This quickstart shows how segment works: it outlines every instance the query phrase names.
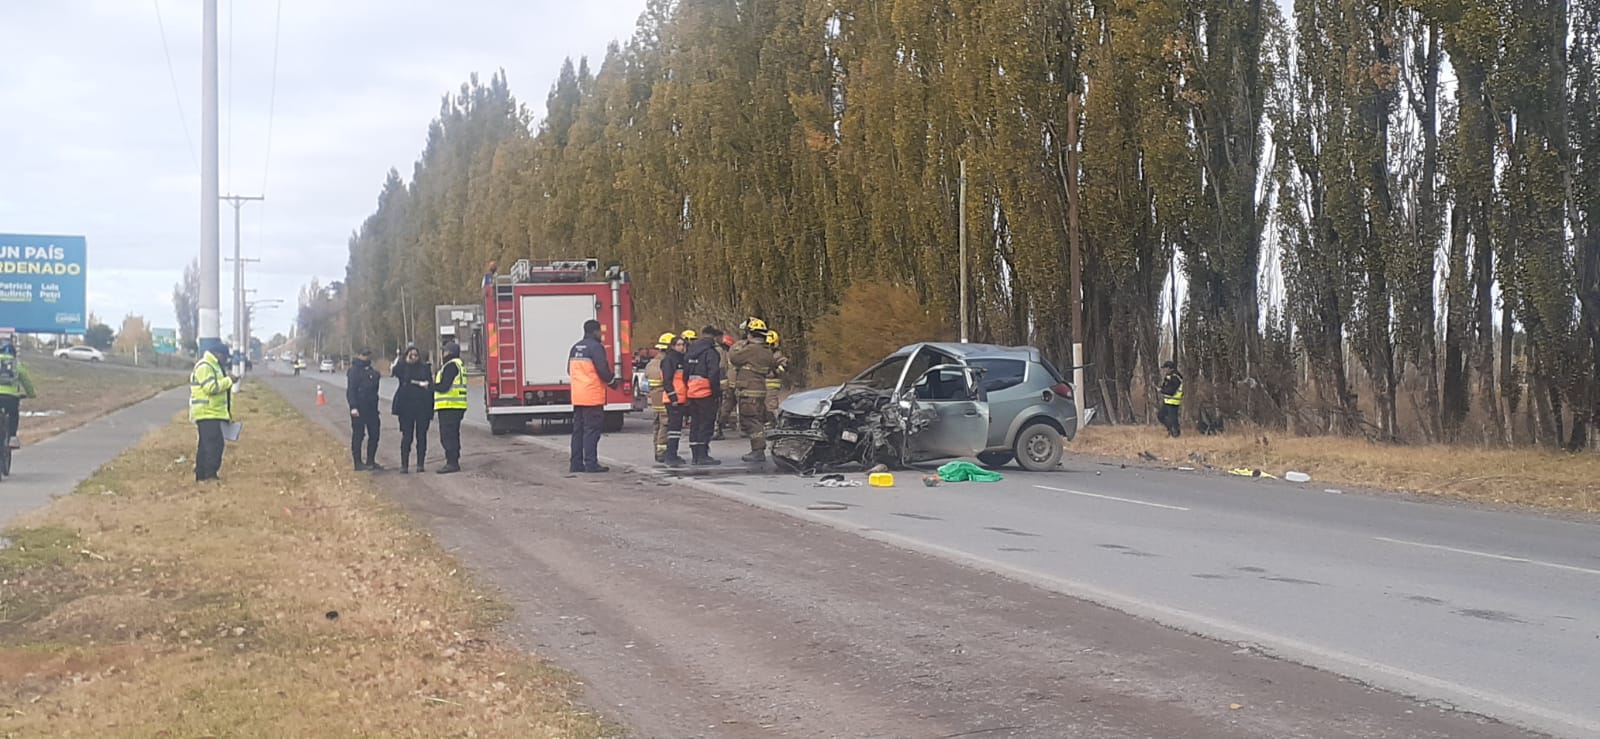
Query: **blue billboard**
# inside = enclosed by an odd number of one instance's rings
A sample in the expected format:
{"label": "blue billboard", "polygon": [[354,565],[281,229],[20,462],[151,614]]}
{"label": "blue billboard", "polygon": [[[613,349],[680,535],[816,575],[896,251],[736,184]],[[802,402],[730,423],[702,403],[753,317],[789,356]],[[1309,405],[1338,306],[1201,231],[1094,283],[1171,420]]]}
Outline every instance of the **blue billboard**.
{"label": "blue billboard", "polygon": [[0,326],[26,333],[83,334],[86,328],[86,239],[81,236],[61,236],[0,234]]}

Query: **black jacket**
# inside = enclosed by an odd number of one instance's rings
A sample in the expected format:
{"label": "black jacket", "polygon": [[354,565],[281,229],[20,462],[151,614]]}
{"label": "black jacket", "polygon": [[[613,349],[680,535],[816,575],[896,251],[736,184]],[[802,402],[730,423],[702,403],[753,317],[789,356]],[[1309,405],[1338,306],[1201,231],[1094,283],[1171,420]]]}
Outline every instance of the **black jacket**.
{"label": "black jacket", "polygon": [[700,376],[709,380],[714,396],[720,396],[723,377],[720,351],[715,340],[708,336],[698,339],[688,347],[681,370],[692,376]]}
{"label": "black jacket", "polygon": [[[432,370],[428,362],[420,361],[411,365],[402,361],[393,366],[392,373],[398,384],[393,400],[392,411],[396,416],[423,416],[432,414],[433,404]],[[427,384],[421,386],[414,384],[417,380]]]}
{"label": "black jacket", "polygon": [[379,406],[379,384],[381,376],[368,360],[355,359],[347,373],[347,401],[350,408],[375,411]]}

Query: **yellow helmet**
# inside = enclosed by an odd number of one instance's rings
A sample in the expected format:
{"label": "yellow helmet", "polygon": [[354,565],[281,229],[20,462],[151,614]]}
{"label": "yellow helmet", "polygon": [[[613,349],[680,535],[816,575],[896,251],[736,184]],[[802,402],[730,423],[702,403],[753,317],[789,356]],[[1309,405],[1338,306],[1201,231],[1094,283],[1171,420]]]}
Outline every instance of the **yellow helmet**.
{"label": "yellow helmet", "polygon": [[778,345],[779,341],[779,335],[777,331],[769,329],[767,333],[766,343],[774,347]]}
{"label": "yellow helmet", "polygon": [[762,333],[767,331],[768,329],[767,325],[764,320],[757,318],[751,318],[747,323],[746,329],[750,332],[755,333]]}
{"label": "yellow helmet", "polygon": [[675,341],[676,337],[673,333],[669,332],[661,334],[656,343],[655,348],[660,349],[666,349]]}
{"label": "yellow helmet", "polygon": [[686,329],[677,337],[687,341],[692,341],[697,340],[698,336],[697,332],[692,329]]}

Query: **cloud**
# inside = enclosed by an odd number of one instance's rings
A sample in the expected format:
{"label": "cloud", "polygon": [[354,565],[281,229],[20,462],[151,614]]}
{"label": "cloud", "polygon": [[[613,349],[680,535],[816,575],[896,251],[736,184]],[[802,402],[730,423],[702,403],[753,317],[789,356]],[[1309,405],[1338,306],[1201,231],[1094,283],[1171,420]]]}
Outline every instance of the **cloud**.
{"label": "cloud", "polygon": [[[275,103],[272,95],[273,15],[278,3],[220,3],[222,187],[244,194],[266,193],[267,202],[246,205],[241,214],[243,251],[264,261],[253,266],[249,283],[262,291],[252,297],[281,297],[291,304],[301,283],[343,278],[348,235],[373,208],[382,179],[391,166],[408,175],[441,99],[475,72],[483,77],[504,68],[517,95],[538,111],[564,57],[587,55],[598,62],[609,41],[630,36],[645,0],[491,0],[446,4],[417,0],[283,1]],[[9,61],[0,67],[0,99],[7,100],[7,115],[0,117],[0,232],[85,234],[90,240],[90,310],[113,323],[129,312],[141,313],[158,326],[173,324],[168,294],[199,249],[199,3],[171,0],[158,2],[172,61],[169,73],[153,4],[118,0],[81,0],[57,3],[6,3],[0,9],[0,43]],[[293,318],[292,305],[257,317],[261,332],[286,331]],[[222,263],[223,325],[231,322],[231,270]],[[221,208],[223,256],[232,255],[232,207]],[[237,8],[230,42],[228,7]]]}

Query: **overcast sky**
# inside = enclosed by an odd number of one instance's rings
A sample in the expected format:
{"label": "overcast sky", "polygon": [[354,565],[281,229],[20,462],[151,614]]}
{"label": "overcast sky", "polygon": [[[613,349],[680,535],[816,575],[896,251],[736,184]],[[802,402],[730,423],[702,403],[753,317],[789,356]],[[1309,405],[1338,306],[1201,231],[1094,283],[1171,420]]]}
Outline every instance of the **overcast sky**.
{"label": "overcast sky", "polygon": [[[629,37],[646,0],[336,0],[282,0],[275,101],[272,105],[274,19],[280,0],[220,0],[221,176],[223,192],[268,197],[243,209],[243,246],[246,257],[258,257],[247,279],[257,298],[283,298],[285,307],[257,313],[256,335],[289,330],[297,289],[315,275],[326,282],[343,278],[348,234],[373,210],[383,177],[392,166],[408,177],[442,97],[476,72],[485,78],[503,67],[515,94],[538,114],[563,57],[588,55],[597,65],[609,41]],[[199,249],[200,0],[53,0],[0,3],[0,101],[0,232],[86,235],[89,247],[88,309],[114,326],[129,312],[143,315],[156,326],[176,326],[170,298],[173,285]],[[223,333],[231,325],[232,263],[222,263]],[[222,251],[232,256],[233,208],[222,207]],[[171,72],[163,52],[158,7],[171,57]]]}

